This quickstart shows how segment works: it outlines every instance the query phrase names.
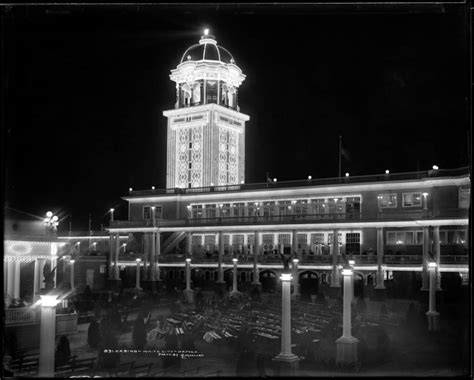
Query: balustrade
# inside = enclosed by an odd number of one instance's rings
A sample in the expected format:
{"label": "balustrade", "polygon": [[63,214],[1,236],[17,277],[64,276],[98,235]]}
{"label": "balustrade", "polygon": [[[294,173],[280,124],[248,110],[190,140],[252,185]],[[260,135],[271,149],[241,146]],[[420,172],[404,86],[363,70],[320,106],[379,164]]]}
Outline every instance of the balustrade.
{"label": "balustrade", "polygon": [[39,322],[39,318],[38,309],[34,309],[29,307],[25,308],[10,308],[5,310],[5,325],[17,325],[35,323]]}

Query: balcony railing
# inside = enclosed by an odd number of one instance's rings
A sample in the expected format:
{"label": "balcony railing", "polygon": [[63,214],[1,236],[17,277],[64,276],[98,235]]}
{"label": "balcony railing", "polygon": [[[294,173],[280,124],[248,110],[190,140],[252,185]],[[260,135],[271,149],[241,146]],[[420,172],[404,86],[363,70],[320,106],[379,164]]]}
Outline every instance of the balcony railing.
{"label": "balcony railing", "polygon": [[469,256],[467,255],[461,255],[445,256],[441,255],[440,258],[440,263],[443,264],[468,264],[469,262]]}
{"label": "balcony railing", "polygon": [[355,176],[345,177],[337,177],[318,179],[289,181],[267,182],[248,184],[240,184],[221,186],[211,186],[196,188],[189,188],[185,189],[179,188],[175,188],[148,190],[136,190],[129,193],[130,196],[156,195],[173,194],[202,193],[224,191],[234,191],[261,190],[272,188],[283,188],[340,184],[352,184],[374,182],[396,181],[409,180],[417,180],[425,178],[448,177],[455,177],[469,174],[469,166],[455,169],[443,169],[413,172]]}
{"label": "balcony railing", "polygon": [[[171,219],[161,219],[154,222],[151,220],[136,220],[132,221],[116,220],[110,222],[110,228],[144,228],[156,226],[157,227],[184,227],[205,226],[269,224],[306,223],[332,223],[341,222],[364,221],[391,220],[395,221],[404,220],[414,220],[429,219],[435,217],[427,210],[408,210],[410,211],[396,212],[348,213],[324,214],[283,215],[263,216],[240,216],[201,218]],[[469,211],[465,210],[458,210],[456,217],[467,217]],[[437,217],[448,217],[442,213],[438,213]],[[452,212],[449,217],[454,217]]]}
{"label": "balcony railing", "polygon": [[422,263],[422,256],[420,255],[385,255],[383,258],[383,262],[386,264],[414,264],[421,265]]}
{"label": "balcony railing", "polygon": [[24,308],[13,308],[5,309],[5,325],[17,325],[30,324],[37,323],[39,319],[39,309],[35,309],[28,307]]}

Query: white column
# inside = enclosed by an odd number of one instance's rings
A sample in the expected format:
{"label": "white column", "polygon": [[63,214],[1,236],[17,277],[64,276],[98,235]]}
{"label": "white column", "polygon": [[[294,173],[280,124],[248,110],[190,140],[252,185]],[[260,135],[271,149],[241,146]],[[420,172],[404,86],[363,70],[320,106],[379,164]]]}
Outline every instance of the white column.
{"label": "white column", "polygon": [[53,279],[54,283],[54,288],[56,288],[58,284],[57,283],[57,257],[52,257],[50,262],[51,264],[51,271],[55,270],[54,271]]}
{"label": "white column", "polygon": [[120,276],[119,263],[118,265],[119,259],[120,243],[119,234],[117,234],[119,233],[115,234],[115,243],[114,256],[115,254],[114,263],[114,278],[116,281],[120,280]]}
{"label": "white column", "polygon": [[20,283],[21,267],[21,263],[18,261],[17,260],[14,264],[14,279],[13,298],[18,299],[16,298],[20,298]]}
{"label": "white column", "polygon": [[252,248],[251,246],[253,253],[253,280],[252,284],[256,285],[260,285],[259,276],[258,262],[259,244],[259,233],[255,230],[254,237],[254,244]]}
{"label": "white column", "polygon": [[428,321],[428,327],[429,331],[437,331],[439,328],[439,314],[436,310],[436,282],[435,278],[436,274],[436,268],[437,266],[435,262],[428,264],[429,276],[429,309],[426,314]]}
{"label": "white column", "polygon": [[297,232],[298,231],[294,230],[292,232],[292,254],[297,254],[298,252],[298,245],[297,236]]}
{"label": "white column", "polygon": [[191,232],[187,232],[186,235],[186,254],[189,255],[190,258],[192,254],[192,236]]}
{"label": "white column", "polygon": [[422,266],[423,264],[422,275],[422,286],[421,290],[428,290],[429,283],[428,276],[428,266],[429,254],[430,244],[429,227],[423,227],[423,248],[422,246],[423,251]]}
{"label": "white column", "polygon": [[433,229],[433,254],[436,264],[437,264],[435,270],[435,277],[436,291],[441,291],[441,275],[439,270],[440,264],[440,258],[441,254],[440,249],[440,227],[436,225]]}
{"label": "white column", "polygon": [[109,248],[108,269],[108,277],[109,281],[114,279],[115,268],[114,264],[115,250],[115,241],[114,243],[115,234],[110,234],[109,241]]}
{"label": "white column", "polygon": [[233,258],[233,287],[231,293],[231,295],[235,295],[239,294],[238,289],[238,275],[237,266],[238,260],[237,258]]}
{"label": "white column", "polygon": [[223,269],[222,262],[223,257],[224,253],[224,241],[223,232],[221,231],[220,230],[219,235],[218,239],[219,239],[218,245],[219,243],[218,260],[218,283],[224,283]]}
{"label": "white column", "polygon": [[136,261],[136,290],[140,290],[140,265],[141,259],[137,258]]}
{"label": "white column", "polygon": [[377,228],[377,277],[375,289],[385,289],[384,282],[384,276],[385,278],[383,267],[382,269],[384,252],[384,247],[383,228]]}
{"label": "white column", "polygon": [[[4,261],[3,269],[4,273],[4,285],[3,290],[4,288],[4,293],[7,293],[8,283],[8,262]],[[36,259],[35,261],[35,280],[36,278]],[[34,282],[34,287],[36,284],[36,282]]]}
{"label": "white column", "polygon": [[55,349],[56,323],[56,307],[58,303],[55,296],[41,296],[41,309],[40,332],[39,363],[38,377],[54,377]]}
{"label": "white column", "polygon": [[353,271],[350,269],[344,269],[342,272],[344,285],[343,300],[343,334],[340,338],[336,340],[337,349],[336,364],[342,364],[347,365],[357,362],[357,347],[358,339],[352,336],[351,329],[351,307],[352,281]]}
{"label": "white column", "polygon": [[340,287],[340,279],[339,275],[340,275],[338,267],[339,244],[338,237],[338,230],[336,229],[334,230],[333,231],[333,240],[331,248],[332,250],[332,269],[331,282],[330,287]]}
{"label": "white column", "polygon": [[281,338],[281,353],[272,359],[272,360],[291,362],[297,361],[300,359],[292,353],[291,346],[291,296],[290,294],[291,288],[290,284],[291,280],[291,274],[287,273],[283,273],[280,278],[282,282],[282,315]]}
{"label": "white column", "polygon": [[292,264],[292,273],[293,291],[292,298],[299,298],[300,296],[300,289],[298,273],[298,266],[299,260],[297,259],[293,259]]}
{"label": "white column", "polygon": [[190,268],[191,263],[191,259],[190,258],[186,258],[185,264],[186,274],[186,289],[184,290],[184,294],[188,303],[193,303],[194,301],[194,292],[191,288],[191,266]]}
{"label": "white column", "polygon": [[74,266],[75,260],[70,260],[70,282],[71,290],[75,291],[75,286],[74,279],[75,275],[74,270]]}
{"label": "white column", "polygon": [[160,274],[159,257],[161,253],[161,243],[160,232],[157,232],[156,235],[156,240],[155,247],[156,251],[155,256],[155,261],[156,273],[155,278],[157,281],[161,281]]}
{"label": "white column", "polygon": [[151,243],[150,262],[150,266],[149,273],[150,271],[149,280],[152,281],[156,281],[156,264],[157,260],[156,253],[156,239],[155,232],[151,232]]}
{"label": "white column", "polygon": [[186,259],[185,265],[186,277],[186,289],[187,291],[191,290],[191,272],[190,263],[190,259]]}

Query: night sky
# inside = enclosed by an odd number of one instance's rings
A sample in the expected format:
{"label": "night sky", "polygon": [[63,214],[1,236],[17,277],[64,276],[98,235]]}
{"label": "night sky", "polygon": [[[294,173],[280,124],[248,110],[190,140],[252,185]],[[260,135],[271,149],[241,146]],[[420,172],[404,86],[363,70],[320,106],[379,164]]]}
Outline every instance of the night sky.
{"label": "night sky", "polygon": [[[116,207],[116,219],[127,219],[127,204],[119,198],[133,189],[164,188],[166,178],[166,120],[161,111],[174,108],[176,86],[169,79],[170,69],[175,68],[187,47],[198,42],[204,28],[208,27],[219,43],[229,50],[247,78],[240,87],[239,104],[242,112],[250,116],[246,131],[246,182],[265,182],[267,170],[277,181],[338,176],[338,134],[343,135],[343,145],[350,155],[350,161],[344,160],[342,170],[353,175],[377,174],[389,169],[392,173],[425,170],[436,164],[441,168],[455,168],[468,165],[468,74],[469,62],[468,20],[465,6],[421,7],[391,9],[387,7],[261,7],[240,5],[236,7],[189,7],[140,6],[16,7],[4,12],[4,81],[5,202],[9,206],[38,216],[50,209],[63,217],[71,213],[73,230],[86,230],[90,211],[94,230],[107,223],[109,207]],[[68,230],[69,222],[65,219],[59,230]]]}

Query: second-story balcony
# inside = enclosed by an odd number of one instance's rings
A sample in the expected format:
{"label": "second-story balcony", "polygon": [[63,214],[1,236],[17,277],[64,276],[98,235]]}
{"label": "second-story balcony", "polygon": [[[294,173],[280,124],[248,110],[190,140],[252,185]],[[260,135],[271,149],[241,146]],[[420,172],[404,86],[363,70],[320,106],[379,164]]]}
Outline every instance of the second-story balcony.
{"label": "second-story balcony", "polygon": [[212,217],[202,218],[164,219],[154,220],[137,220],[129,221],[119,220],[111,221],[110,228],[137,228],[160,227],[189,227],[204,226],[241,225],[256,225],[275,224],[334,223],[364,221],[362,222],[378,221],[382,220],[387,221],[397,221],[424,220],[447,217],[455,217],[462,218],[468,216],[467,210],[461,209],[449,210],[449,215],[444,215],[443,212],[436,212],[436,216],[429,210],[409,210],[401,212],[373,212],[351,213],[317,214],[270,215],[266,216],[259,215],[249,216]]}

